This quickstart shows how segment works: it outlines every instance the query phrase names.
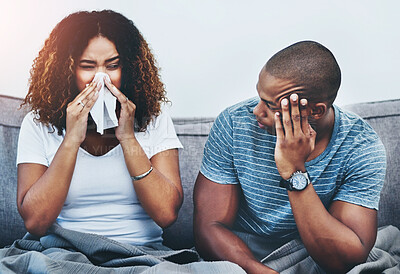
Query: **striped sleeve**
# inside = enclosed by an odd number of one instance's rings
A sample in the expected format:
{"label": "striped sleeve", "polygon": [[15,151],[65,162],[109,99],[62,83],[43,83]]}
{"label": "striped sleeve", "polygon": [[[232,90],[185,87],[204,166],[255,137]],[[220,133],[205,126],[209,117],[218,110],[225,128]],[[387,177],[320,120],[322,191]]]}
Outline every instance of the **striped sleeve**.
{"label": "striped sleeve", "polygon": [[380,194],[385,179],[386,163],[386,156],[384,147],[378,138],[375,141],[362,144],[355,149],[353,154],[347,164],[346,172],[343,184],[339,188],[338,192],[334,198],[334,200],[339,200],[374,209],[378,209]]}
{"label": "striped sleeve", "polygon": [[228,110],[224,110],[217,118],[213,125],[204,149],[204,154],[201,166],[200,171],[205,177],[214,182],[221,184],[239,184],[233,162],[233,133],[232,122]]}

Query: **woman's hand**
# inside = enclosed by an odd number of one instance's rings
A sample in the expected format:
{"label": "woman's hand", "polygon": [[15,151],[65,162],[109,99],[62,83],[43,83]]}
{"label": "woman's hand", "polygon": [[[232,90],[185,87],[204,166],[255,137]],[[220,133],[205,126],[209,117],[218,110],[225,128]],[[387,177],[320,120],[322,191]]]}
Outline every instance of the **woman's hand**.
{"label": "woman's hand", "polygon": [[67,108],[66,127],[66,133],[64,141],[68,141],[76,145],[80,146],[83,141],[85,140],[86,136],[88,116],[91,109],[96,101],[98,97],[98,92],[101,86],[99,83],[92,81],[82,92],[78,94],[74,100],[68,104]]}
{"label": "woman's hand", "polygon": [[118,90],[118,88],[114,86],[108,78],[105,78],[105,83],[108,88],[117,99],[120,103],[121,107],[120,114],[118,122],[118,126],[115,131],[116,138],[122,143],[127,140],[135,138],[134,129],[136,105],[125,96],[122,92]]}

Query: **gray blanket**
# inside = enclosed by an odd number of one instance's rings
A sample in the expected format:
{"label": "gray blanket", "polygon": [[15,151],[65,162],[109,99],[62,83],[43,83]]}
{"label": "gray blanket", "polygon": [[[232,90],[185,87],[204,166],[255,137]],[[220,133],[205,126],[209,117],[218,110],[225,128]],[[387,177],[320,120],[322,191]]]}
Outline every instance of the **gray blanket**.
{"label": "gray blanket", "polygon": [[156,244],[149,246],[134,246],[120,243],[98,235],[82,233],[64,229],[55,223],[49,230],[47,235],[39,238],[27,234],[23,239],[15,241],[12,246],[0,250],[0,273],[126,273],[245,273],[238,265],[228,262],[205,262],[201,260],[196,252],[190,249],[177,251],[168,248],[160,244]]}
{"label": "gray blanket", "polygon": [[[368,257],[367,262],[356,266],[348,272],[348,274],[369,273],[384,273],[389,274],[400,273],[400,233],[399,229],[393,226],[379,228],[376,242]],[[291,241],[272,252],[262,260],[263,263],[283,274],[312,273],[327,273],[321,268],[315,262],[309,255],[301,240],[297,239]]]}
{"label": "gray blanket", "polygon": [[387,274],[396,273],[396,274],[400,273],[400,233],[399,229],[393,226],[386,226],[379,230],[376,242],[368,257],[367,262],[363,264],[357,266],[352,269],[348,274],[365,273],[385,273]]}
{"label": "gray blanket", "polygon": [[[23,239],[15,241],[11,247],[0,249],[0,273],[222,273],[245,273],[240,267],[235,264],[227,262],[203,262],[194,250],[189,249],[176,251],[159,244],[148,246],[133,246],[120,243],[98,235],[82,233],[64,229],[55,223],[49,230],[48,235],[38,238],[28,234]],[[371,251],[366,263],[354,267],[349,273],[353,274],[360,273],[400,273],[400,230],[392,225],[379,229],[375,245]],[[261,261],[282,273],[325,273],[322,269],[316,264],[308,254],[304,246],[299,240],[293,240],[274,251]]]}

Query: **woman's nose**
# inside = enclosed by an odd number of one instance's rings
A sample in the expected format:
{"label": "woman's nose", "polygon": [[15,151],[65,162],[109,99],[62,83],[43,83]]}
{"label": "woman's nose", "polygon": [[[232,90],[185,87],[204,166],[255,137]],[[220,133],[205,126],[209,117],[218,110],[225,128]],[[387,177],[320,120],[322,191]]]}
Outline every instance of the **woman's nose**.
{"label": "woman's nose", "polygon": [[96,73],[101,72],[106,73],[106,68],[103,66],[98,66],[96,70]]}

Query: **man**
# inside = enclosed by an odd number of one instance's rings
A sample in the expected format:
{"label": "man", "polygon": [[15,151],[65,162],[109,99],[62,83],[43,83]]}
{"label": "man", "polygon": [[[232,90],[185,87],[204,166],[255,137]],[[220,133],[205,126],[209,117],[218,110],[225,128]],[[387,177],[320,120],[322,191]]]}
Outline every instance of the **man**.
{"label": "man", "polygon": [[276,53],[261,70],[257,86],[258,98],[250,99],[228,108],[219,115],[214,124],[205,147],[203,160],[194,190],[195,218],[194,224],[196,247],[204,258],[210,260],[227,260],[237,263],[248,273],[275,273],[286,269],[295,273],[309,273],[323,270],[336,273],[347,271],[357,264],[364,262],[375,242],[377,230],[377,211],[380,191],[384,181],[386,162],[384,147],[373,129],[356,115],[345,111],[333,104],[341,81],[340,69],[332,53],[321,44],[311,41],[304,41],[292,45]]}

